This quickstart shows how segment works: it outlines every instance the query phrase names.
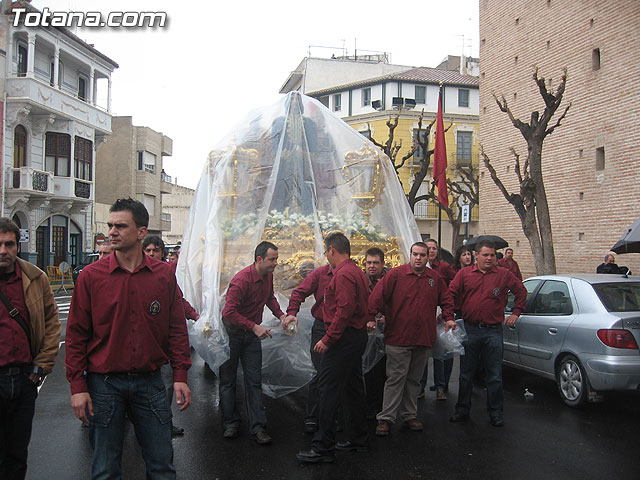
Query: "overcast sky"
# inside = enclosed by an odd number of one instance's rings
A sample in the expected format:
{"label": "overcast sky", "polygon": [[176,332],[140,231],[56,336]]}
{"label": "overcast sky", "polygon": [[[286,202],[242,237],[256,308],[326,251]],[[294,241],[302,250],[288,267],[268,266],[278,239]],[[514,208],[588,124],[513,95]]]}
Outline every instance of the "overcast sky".
{"label": "overcast sky", "polygon": [[273,0],[269,1],[189,2],[158,0],[123,1],[119,0],[32,0],[35,7],[58,11],[163,11],[167,13],[168,25],[163,28],[89,28],[76,31],[77,35],[120,65],[112,77],[112,114],[133,116],[134,125],[147,126],[173,138],[173,157],[165,157],[164,170],[178,180],[179,184],[195,188],[208,153],[225,134],[253,108],[270,104],[278,99],[278,91],[290,73],[309,52],[310,45],[336,47],[336,51],[312,46],[310,55],[327,58],[344,46],[352,56],[354,49],[390,53],[393,64],[434,67],[448,54],[458,55],[462,52],[464,39],[465,54],[478,56],[478,0],[420,1],[371,0],[367,2],[326,0],[317,2]]}

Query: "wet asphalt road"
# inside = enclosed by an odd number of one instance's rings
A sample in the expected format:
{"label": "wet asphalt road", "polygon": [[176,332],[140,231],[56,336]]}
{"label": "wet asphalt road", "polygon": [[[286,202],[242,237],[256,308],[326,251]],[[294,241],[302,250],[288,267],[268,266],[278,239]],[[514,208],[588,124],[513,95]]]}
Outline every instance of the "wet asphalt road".
{"label": "wet asphalt road", "polygon": [[[174,407],[174,423],[186,429],[186,436],[174,439],[175,463],[180,479],[486,479],[639,479],[640,475],[639,447],[640,443],[640,392],[609,394],[604,403],[590,405],[580,410],[568,408],[560,400],[554,383],[511,369],[505,369],[505,428],[490,427],[484,407],[484,391],[475,388],[471,420],[463,424],[452,424],[447,420],[454,407],[457,388],[458,360],[454,366],[449,401],[436,403],[435,392],[428,392],[425,399],[419,401],[419,415],[425,426],[425,432],[412,432],[396,425],[387,439],[374,437],[375,421],[370,422],[372,449],[369,453],[337,453],[336,464],[304,465],[297,462],[295,452],[309,447],[310,437],[302,432],[306,393],[300,391],[276,400],[265,398],[269,422],[268,429],[275,442],[270,446],[260,446],[251,441],[246,431],[236,440],[223,440],[217,392],[217,380],[195,353],[189,381],[193,394],[193,406],[181,414]],[[89,479],[91,455],[87,431],[73,415],[69,405],[70,391],[64,375],[64,344],[54,371],[47,379],[38,398],[29,455],[28,479]],[[126,430],[123,469],[125,479],[144,479],[144,467],[131,425]],[[535,394],[534,399],[527,400],[523,395],[525,387]]]}

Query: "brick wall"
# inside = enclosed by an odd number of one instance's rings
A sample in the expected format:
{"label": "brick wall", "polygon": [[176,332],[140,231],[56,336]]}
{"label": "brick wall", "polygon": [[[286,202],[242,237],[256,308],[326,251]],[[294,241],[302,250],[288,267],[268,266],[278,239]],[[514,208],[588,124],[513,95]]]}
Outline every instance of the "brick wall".
{"label": "brick wall", "polygon": [[[640,216],[640,141],[634,127],[638,123],[640,102],[640,7],[637,0],[626,0],[569,2],[557,0],[480,0],[480,140],[503,182],[513,193],[518,193],[517,181],[509,148],[514,146],[523,161],[526,156],[526,143],[504,113],[500,112],[492,96],[493,92],[506,98],[515,117],[529,123],[532,110],[543,111],[544,105],[532,77],[534,66],[539,67],[539,75],[548,79],[553,90],[557,87],[564,67],[568,69],[567,88],[557,118],[568,103],[572,105],[562,125],[545,141],[543,151],[543,171],[551,215],[558,272],[592,272],[630,224]],[[480,233],[496,233],[506,238],[514,249],[524,275],[535,274],[530,248],[513,207],[508,204],[481,163]],[[640,274],[640,254],[618,256],[616,263],[629,266],[635,273]],[[605,150],[605,169],[596,171],[596,151],[599,147]],[[601,62],[598,70],[593,70],[592,57],[594,49],[599,49]]]}

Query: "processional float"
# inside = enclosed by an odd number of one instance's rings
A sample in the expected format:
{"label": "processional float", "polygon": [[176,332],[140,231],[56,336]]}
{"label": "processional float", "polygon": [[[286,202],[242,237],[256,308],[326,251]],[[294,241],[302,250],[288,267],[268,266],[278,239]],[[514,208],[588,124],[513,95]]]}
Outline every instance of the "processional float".
{"label": "processional float", "polygon": [[[264,239],[278,246],[279,262],[274,274],[274,291],[282,309],[286,310],[290,293],[311,270],[325,264],[323,237],[333,231],[343,231],[350,239],[353,259],[364,265],[365,250],[375,246],[384,250],[386,263],[394,266],[407,262],[410,245],[421,238],[391,161],[366,138],[336,117],[317,100],[293,91],[273,105],[252,112],[211,152],[195,193],[183,239],[177,275],[185,296],[200,314],[199,320],[190,326],[190,340],[197,353],[215,370],[229,358],[228,339],[221,316],[228,284],[236,273],[254,261],[253,255],[256,245]],[[273,338],[263,340],[263,392],[275,397],[297,390],[311,379],[314,372],[309,353],[310,332],[313,320],[309,311],[315,300],[311,296],[300,310],[297,336],[286,335],[269,310],[265,308],[263,326],[272,327]]]}

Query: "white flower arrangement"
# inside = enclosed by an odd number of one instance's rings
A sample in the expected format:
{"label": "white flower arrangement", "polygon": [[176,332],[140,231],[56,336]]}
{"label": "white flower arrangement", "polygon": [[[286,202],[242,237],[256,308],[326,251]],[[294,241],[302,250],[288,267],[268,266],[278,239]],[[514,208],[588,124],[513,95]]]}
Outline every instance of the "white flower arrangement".
{"label": "white flower arrangement", "polygon": [[[382,226],[369,224],[361,214],[335,213],[318,211],[316,215],[304,215],[297,213],[289,213],[288,206],[283,212],[275,210],[270,211],[265,222],[265,228],[282,231],[296,229],[305,224],[312,228],[317,223],[322,233],[338,230],[343,232],[349,236],[355,234],[361,234],[368,240],[374,242],[384,241],[387,237],[382,231]],[[225,219],[220,222],[220,226],[226,240],[233,240],[244,234],[257,224],[258,218],[257,213],[249,213]]]}

